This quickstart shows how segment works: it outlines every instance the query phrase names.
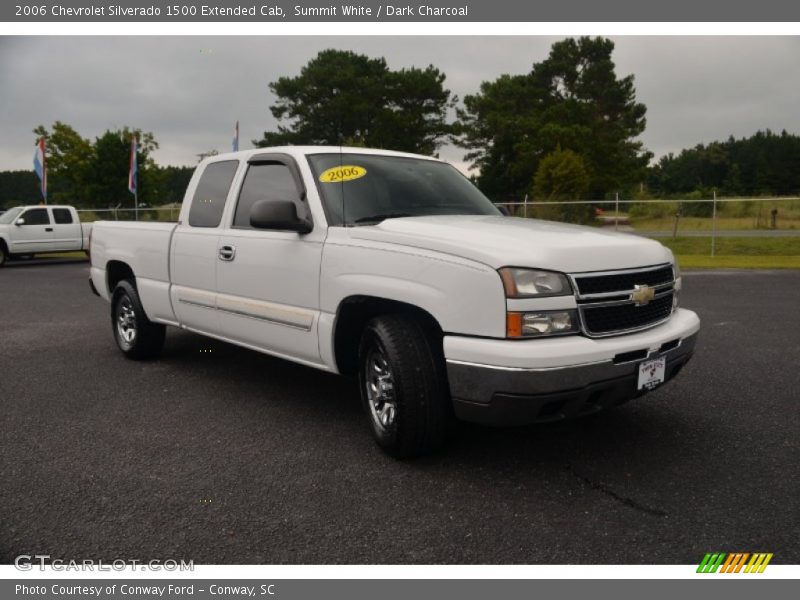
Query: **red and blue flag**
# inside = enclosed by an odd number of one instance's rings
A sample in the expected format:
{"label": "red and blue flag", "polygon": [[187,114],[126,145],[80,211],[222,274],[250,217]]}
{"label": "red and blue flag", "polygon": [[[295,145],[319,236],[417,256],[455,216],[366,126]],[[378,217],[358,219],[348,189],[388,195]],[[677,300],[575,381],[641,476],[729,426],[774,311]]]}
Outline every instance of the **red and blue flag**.
{"label": "red and blue flag", "polygon": [[136,196],[138,192],[138,175],[137,152],[137,141],[135,136],[131,138],[130,157],[130,162],[128,184],[128,191]]}
{"label": "red and blue flag", "polygon": [[47,201],[47,175],[46,152],[45,138],[41,137],[37,142],[33,160],[34,169],[36,174],[40,180],[40,187],[42,196],[45,202]]}

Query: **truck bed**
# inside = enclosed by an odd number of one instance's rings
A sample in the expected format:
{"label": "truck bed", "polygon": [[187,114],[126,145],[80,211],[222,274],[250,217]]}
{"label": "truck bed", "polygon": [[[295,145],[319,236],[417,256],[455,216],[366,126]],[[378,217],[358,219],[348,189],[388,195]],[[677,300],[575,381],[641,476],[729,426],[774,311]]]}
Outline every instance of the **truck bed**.
{"label": "truck bed", "polygon": [[107,284],[106,267],[110,260],[121,261],[129,265],[136,275],[138,289],[144,303],[148,306],[152,306],[155,312],[153,316],[170,320],[174,319],[169,299],[169,250],[171,238],[177,223],[110,221],[97,221],[92,230],[91,276],[96,288],[102,297],[109,299],[110,291]]}

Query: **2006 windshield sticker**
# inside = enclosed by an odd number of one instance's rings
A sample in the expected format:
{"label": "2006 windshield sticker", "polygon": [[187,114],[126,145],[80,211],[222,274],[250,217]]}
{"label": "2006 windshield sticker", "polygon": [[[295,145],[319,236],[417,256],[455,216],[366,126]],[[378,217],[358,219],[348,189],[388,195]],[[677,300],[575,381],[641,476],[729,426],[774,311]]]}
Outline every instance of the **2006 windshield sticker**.
{"label": "2006 windshield sticker", "polygon": [[364,177],[367,173],[366,169],[360,166],[348,165],[343,165],[330,168],[324,171],[319,177],[319,181],[325,183],[337,183],[349,181]]}

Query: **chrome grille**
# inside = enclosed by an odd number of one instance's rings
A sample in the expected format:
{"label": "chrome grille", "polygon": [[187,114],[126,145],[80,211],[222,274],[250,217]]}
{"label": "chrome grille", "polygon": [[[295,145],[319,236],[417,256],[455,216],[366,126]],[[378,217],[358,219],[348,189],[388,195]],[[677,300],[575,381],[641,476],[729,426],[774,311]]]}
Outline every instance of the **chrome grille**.
{"label": "chrome grille", "polygon": [[636,285],[642,285],[655,286],[672,282],[674,278],[671,265],[646,271],[621,272],[604,275],[575,276],[579,294],[584,295],[623,290],[633,290]]}
{"label": "chrome grille", "polygon": [[[597,273],[577,274],[571,275],[576,295],[581,324],[584,333],[590,337],[602,337],[621,334],[646,329],[657,325],[668,319],[672,312],[675,281],[672,265],[660,265],[652,267]],[[643,286],[652,288],[654,296],[649,301],[637,303],[632,295]]]}

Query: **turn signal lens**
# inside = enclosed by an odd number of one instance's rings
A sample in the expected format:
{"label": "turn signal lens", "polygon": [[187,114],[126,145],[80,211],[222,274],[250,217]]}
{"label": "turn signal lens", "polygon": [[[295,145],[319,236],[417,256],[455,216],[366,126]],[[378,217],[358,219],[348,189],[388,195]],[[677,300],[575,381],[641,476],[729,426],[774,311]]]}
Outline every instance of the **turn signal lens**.
{"label": "turn signal lens", "polygon": [[507,337],[512,338],[517,338],[522,337],[522,321],[523,313],[517,313],[509,312],[507,315]]}
{"label": "turn signal lens", "polygon": [[578,331],[577,320],[575,311],[541,311],[539,312],[525,313],[511,312],[507,313],[507,338],[514,338],[535,337],[570,333]]}

